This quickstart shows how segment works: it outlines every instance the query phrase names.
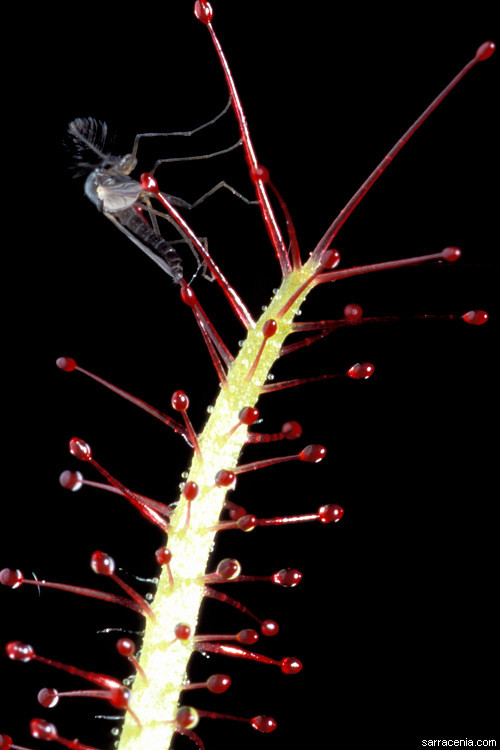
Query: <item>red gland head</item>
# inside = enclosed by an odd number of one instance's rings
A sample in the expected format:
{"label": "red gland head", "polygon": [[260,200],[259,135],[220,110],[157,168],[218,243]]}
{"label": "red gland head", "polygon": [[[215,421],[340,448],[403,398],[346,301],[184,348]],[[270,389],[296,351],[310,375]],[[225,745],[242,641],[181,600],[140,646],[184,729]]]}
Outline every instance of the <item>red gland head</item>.
{"label": "red gland head", "polygon": [[182,390],[178,390],[173,393],[171,400],[171,404],[173,409],[177,411],[187,411],[189,404],[189,398]]}
{"label": "red gland head", "polygon": [[262,165],[258,165],[257,167],[251,167],[250,172],[251,179],[254,183],[259,180],[265,183],[269,183],[270,178],[270,174],[268,169]]}
{"label": "red gland head", "polygon": [[209,677],[207,681],[207,689],[211,692],[215,694],[220,694],[225,692],[230,687],[231,683],[231,679],[228,675],[222,674],[214,674]]}
{"label": "red gland head", "polygon": [[276,320],[272,319],[268,319],[264,324],[262,329],[263,337],[266,339],[271,337],[275,335],[277,331],[278,326]]}
{"label": "red gland head", "polygon": [[37,699],[40,704],[41,705],[46,708],[52,708],[56,706],[59,702],[59,695],[57,690],[48,688],[43,688],[38,692]]}
{"label": "red gland head", "polygon": [[177,639],[182,640],[186,640],[190,638],[191,634],[191,628],[188,624],[184,623],[179,623],[174,627],[174,632]]}
{"label": "red gland head", "polygon": [[131,639],[127,638],[120,638],[116,643],[116,648],[119,654],[123,656],[128,657],[133,656],[135,652],[135,644]]}
{"label": "red gland head", "polygon": [[48,741],[53,741],[58,739],[58,733],[55,725],[48,722],[42,719],[32,719],[30,723],[30,731],[33,738]]}
{"label": "red gland head", "polygon": [[197,19],[206,25],[210,23],[213,17],[213,10],[210,4],[207,0],[196,0],[194,7],[194,13]]}
{"label": "red gland head", "polygon": [[6,568],[0,571],[0,584],[4,585],[13,589],[20,587],[24,581],[24,577],[21,571],[17,569],[13,570]]}
{"label": "red gland head", "polygon": [[286,587],[294,587],[299,584],[302,578],[302,573],[296,569],[290,568],[285,568],[272,575],[272,581],[277,584]]}
{"label": "red gland head", "polygon": [[247,532],[251,531],[256,527],[258,519],[253,514],[248,514],[239,518],[236,523],[237,524],[237,528],[243,531]]}
{"label": "red gland head", "polygon": [[311,444],[305,447],[299,454],[299,460],[312,463],[317,463],[321,461],[325,456],[327,452],[326,448],[324,446]]}
{"label": "red gland head", "polygon": [[230,558],[226,558],[221,560],[217,566],[216,573],[223,579],[228,581],[233,580],[239,576],[241,572],[241,565],[238,560]]}
{"label": "red gland head", "polygon": [[7,643],[5,648],[8,658],[15,661],[19,661],[25,663],[33,660],[36,656],[34,649],[30,644],[25,644],[19,641],[13,641]]}
{"label": "red gland head", "polygon": [[197,304],[197,299],[195,294],[191,288],[186,285],[182,285],[180,293],[181,299],[188,307],[194,308]]}
{"label": "red gland head", "polygon": [[198,497],[199,493],[199,487],[197,483],[190,481],[185,484],[182,492],[185,498],[189,501],[193,501]]}
{"label": "red gland head", "polygon": [[241,424],[250,425],[254,424],[259,418],[259,413],[258,409],[250,407],[246,407],[240,411],[239,416],[239,420]]}
{"label": "red gland head", "polygon": [[148,192],[156,193],[160,190],[156,179],[150,174],[146,172],[146,173],[141,174],[140,178],[140,182],[142,189]]}
{"label": "red gland head", "polygon": [[344,514],[344,510],[341,506],[334,504],[331,504],[320,507],[318,510],[318,513],[320,522],[325,524],[333,522],[338,522],[342,518]]}
{"label": "red gland head", "polygon": [[280,666],[281,670],[284,674],[295,674],[301,671],[303,667],[302,663],[297,658],[293,657],[286,657],[281,660]]}
{"label": "red gland head", "polygon": [[164,565],[169,564],[172,558],[172,552],[165,547],[162,547],[156,550],[155,555],[157,561],[160,565]]}
{"label": "red gland head", "polygon": [[229,508],[229,516],[231,520],[236,521],[246,515],[246,509],[242,506],[234,505]]}
{"label": "red gland head", "polygon": [[363,315],[363,311],[360,305],[356,304],[347,304],[344,309],[344,317],[348,322],[352,323],[356,323],[361,320]]}
{"label": "red gland head", "polygon": [[69,470],[65,470],[60,474],[59,478],[59,482],[61,486],[65,489],[75,492],[81,489],[83,485],[83,475],[79,472],[74,472]]}
{"label": "red gland head", "polygon": [[69,444],[69,448],[70,452],[73,456],[79,460],[86,461],[91,461],[92,457],[91,447],[84,441],[79,438],[74,437],[70,440]]}
{"label": "red gland head", "polygon": [[236,637],[237,641],[245,645],[254,645],[259,639],[259,635],[256,630],[250,629],[244,629],[239,631]]}
{"label": "red gland head", "polygon": [[454,262],[460,258],[462,253],[460,249],[456,247],[448,247],[443,250],[441,254],[444,259],[449,262]]}
{"label": "red gland head", "polygon": [[294,440],[299,438],[302,434],[302,427],[298,422],[294,421],[288,421],[282,425],[281,431],[285,439],[290,440]]}
{"label": "red gland head", "polygon": [[199,717],[197,711],[192,707],[184,706],[179,708],[177,712],[175,721],[178,726],[185,729],[192,729],[197,725],[199,721]]}
{"label": "red gland head", "polygon": [[482,310],[472,310],[465,313],[461,316],[462,320],[468,324],[477,326],[482,325],[488,321],[488,313]]}
{"label": "red gland head", "polygon": [[348,369],[346,374],[349,378],[354,379],[367,379],[371,377],[374,373],[375,368],[373,364],[366,362],[361,363],[357,363],[353,365]]}
{"label": "red gland head", "polygon": [[77,364],[75,360],[71,358],[65,357],[61,357],[56,360],[56,366],[60,369],[66,372],[70,372],[75,370],[77,368]]}
{"label": "red gland head", "polygon": [[277,723],[272,717],[262,716],[256,716],[251,719],[251,726],[256,730],[263,733],[269,733],[274,731],[277,727]]}
{"label": "red gland head", "polygon": [[496,47],[495,43],[491,41],[487,41],[482,44],[477,50],[475,54],[475,59],[478,61],[483,61],[487,59],[493,55],[495,51]]}
{"label": "red gland head", "polygon": [[334,249],[328,249],[322,253],[320,260],[320,265],[322,268],[330,270],[334,268],[339,264],[340,260],[340,254],[338,250]]}
{"label": "red gland head", "polygon": [[235,481],[235,475],[233,471],[223,469],[218,472],[215,477],[215,482],[216,486],[221,488],[224,487],[228,487],[232,485]]}
{"label": "red gland head", "polygon": [[262,622],[260,627],[261,633],[265,636],[270,637],[276,635],[279,631],[279,626],[277,622],[269,619]]}
{"label": "red gland head", "polygon": [[125,709],[129,706],[131,699],[131,691],[126,687],[122,685],[110,689],[110,693],[109,702],[114,706],[118,708]]}
{"label": "red gland head", "polygon": [[92,569],[96,574],[110,576],[114,574],[116,565],[114,559],[109,555],[101,551],[96,551],[92,554],[90,564]]}
{"label": "red gland head", "polygon": [[9,750],[12,746],[13,741],[11,737],[5,734],[0,734],[0,750]]}

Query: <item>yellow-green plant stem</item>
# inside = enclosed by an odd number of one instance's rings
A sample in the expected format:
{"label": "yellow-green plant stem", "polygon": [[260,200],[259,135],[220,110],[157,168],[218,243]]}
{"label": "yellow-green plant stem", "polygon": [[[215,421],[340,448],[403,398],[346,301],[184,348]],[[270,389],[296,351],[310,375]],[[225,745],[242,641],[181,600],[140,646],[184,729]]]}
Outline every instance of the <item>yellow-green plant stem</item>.
{"label": "yellow-green plant stem", "polygon": [[[127,714],[118,746],[120,750],[168,750],[175,728],[173,721],[179,702],[179,696],[193,649],[193,640],[175,640],[174,629],[178,623],[187,623],[194,635],[204,594],[203,573],[210,572],[209,559],[214,545],[215,535],[213,528],[218,522],[227,490],[213,486],[215,475],[220,469],[234,469],[246,440],[246,428],[242,425],[228,437],[228,433],[238,422],[238,415],[243,408],[256,406],[261,390],[286,338],[292,332],[292,321],[311,287],[303,291],[283,317],[278,320],[278,313],[318,266],[310,260],[303,268],[288,275],[254,329],[249,331],[243,346],[228,372],[226,388],[222,388],[199,440],[202,461],[194,454],[187,481],[196,482],[200,489],[198,497],[191,503],[190,522],[186,528],[187,501],[182,494],[171,520],[171,530],[168,536],[168,547],[172,554],[170,566],[174,581],[172,587],[166,570],[162,572],[152,607],[155,617],[147,622],[139,661],[147,677],[147,682],[138,674],[133,687],[133,710],[140,720],[141,727]],[[278,321],[277,333],[267,341],[258,365],[251,379],[247,378],[263,340],[262,327],[270,318]]]}

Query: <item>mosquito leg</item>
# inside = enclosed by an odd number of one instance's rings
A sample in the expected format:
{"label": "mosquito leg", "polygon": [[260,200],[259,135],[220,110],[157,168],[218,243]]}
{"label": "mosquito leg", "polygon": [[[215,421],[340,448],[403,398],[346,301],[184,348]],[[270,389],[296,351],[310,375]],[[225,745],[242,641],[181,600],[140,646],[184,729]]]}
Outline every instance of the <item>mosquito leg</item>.
{"label": "mosquito leg", "polygon": [[[208,271],[207,263],[201,259],[199,254],[195,249],[192,243],[188,239],[186,241],[197,261],[197,268],[191,279],[187,285],[190,286],[200,271],[200,269],[203,269],[201,274],[204,279],[211,282],[215,281],[215,277],[212,273]],[[204,237],[200,237],[198,238],[203,245],[207,254],[209,254],[208,243],[208,238]],[[177,242],[182,242],[185,240],[180,240]]]}
{"label": "mosquito leg", "polygon": [[[188,240],[186,239],[177,239],[175,240],[168,240],[170,245],[181,244],[189,244]],[[207,238],[203,237],[199,237],[200,241],[205,245],[206,249],[208,249],[207,240]],[[155,212],[159,215],[163,215],[159,212]]]}
{"label": "mosquito leg", "polygon": [[[190,241],[187,242],[187,243],[192,253],[196,260],[197,265],[196,269],[189,282],[188,281],[188,286],[190,286],[198,275],[201,269],[203,268],[202,275],[205,279],[206,264],[201,258]],[[199,238],[203,244],[205,248],[208,254],[208,243],[206,238]]]}
{"label": "mosquito leg", "polygon": [[131,155],[131,161],[136,159],[140,139],[147,137],[170,137],[177,136],[184,137],[193,135],[212,125],[225,115],[230,108],[232,100],[230,96],[228,101],[223,110],[217,114],[214,118],[191,130],[185,131],[178,131],[163,133],[143,133],[136,135]]}
{"label": "mosquito leg", "polygon": [[[188,210],[195,208],[219,190],[223,188],[227,190],[248,205],[259,205],[258,201],[247,198],[229,184],[224,181],[221,181],[195,201],[190,203],[181,198],[164,193],[163,194],[166,199],[172,204]],[[160,213],[159,215],[164,215]]]}
{"label": "mosquito leg", "polygon": [[155,232],[161,236],[157,219],[157,213],[152,207],[150,202],[148,198],[146,198],[145,201],[147,205],[146,205],[145,209],[147,213],[152,226]]}
{"label": "mosquito leg", "polygon": [[[170,203],[185,209],[190,210],[198,206],[220,189],[223,188],[228,190],[234,195],[248,205],[259,205],[258,200],[252,200],[243,195],[225,181],[221,181],[194,202],[190,203],[179,197],[163,193]],[[294,226],[287,206],[280,194],[277,190],[273,183],[269,181],[269,186],[275,195],[284,214],[289,238],[293,269],[297,269],[301,268],[300,251]],[[213,280],[212,276],[209,280]],[[166,216],[160,213],[159,215]]]}
{"label": "mosquito leg", "polygon": [[[171,204],[187,210],[191,210],[201,204],[206,199],[222,188],[229,190],[234,195],[248,205],[259,205],[258,201],[247,198],[229,184],[224,181],[221,181],[194,202],[190,203],[182,198],[166,193],[162,193],[164,196]],[[160,213],[159,215],[164,215]]]}
{"label": "mosquito leg", "polygon": [[[211,282],[215,281],[215,277],[212,272],[208,270],[207,264],[204,261],[203,266],[202,277],[207,281]],[[208,246],[208,239],[205,237],[199,237],[204,246],[207,253],[209,253]]]}
{"label": "mosquito leg", "polygon": [[[192,208],[192,204],[182,198],[168,194],[164,193],[165,196],[170,203],[181,208],[189,210]],[[163,214],[158,214],[161,215]]]}
{"label": "mosquito leg", "polygon": [[248,205],[259,205],[259,201],[249,199],[240,193],[234,188],[230,185],[224,181],[221,181],[207,192],[190,205],[189,209],[195,208],[202,203],[208,198],[214,194],[219,190],[223,188],[229,191],[235,196],[244,202]]}
{"label": "mosquito leg", "polygon": [[241,139],[232,145],[224,149],[206,154],[180,157],[171,157],[157,160],[149,174],[154,175],[155,172],[158,166],[162,164],[169,163],[205,160],[220,156],[229,153],[238,148],[243,144]]}

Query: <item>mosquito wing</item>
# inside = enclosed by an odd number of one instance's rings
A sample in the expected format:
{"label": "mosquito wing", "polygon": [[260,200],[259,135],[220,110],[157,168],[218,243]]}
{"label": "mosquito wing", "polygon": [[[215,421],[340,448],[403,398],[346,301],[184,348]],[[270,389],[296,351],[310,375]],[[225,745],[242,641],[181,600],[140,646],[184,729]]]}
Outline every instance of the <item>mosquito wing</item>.
{"label": "mosquito wing", "polygon": [[131,208],[113,213],[104,212],[105,216],[125,235],[178,284],[183,277],[183,269],[181,259],[169,243],[152,229],[146,221],[138,214],[134,208]]}

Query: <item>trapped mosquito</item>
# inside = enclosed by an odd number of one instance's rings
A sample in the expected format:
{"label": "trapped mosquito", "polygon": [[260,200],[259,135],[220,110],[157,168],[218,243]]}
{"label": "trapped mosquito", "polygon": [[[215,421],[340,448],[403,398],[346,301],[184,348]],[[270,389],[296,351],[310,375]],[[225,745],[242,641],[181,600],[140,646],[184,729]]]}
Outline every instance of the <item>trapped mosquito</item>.
{"label": "trapped mosquito", "polygon": [[[144,137],[175,136],[191,135],[212,124],[227,112],[231,104],[230,99],[225,108],[215,118],[192,130],[169,133],[144,133],[136,135],[131,153],[124,156],[117,156],[104,152],[108,131],[106,123],[90,118],[77,118],[69,124],[68,130],[75,146],[75,158],[80,169],[79,174],[88,173],[84,187],[84,192],[91,202],[123,233],[172,278],[176,285],[183,281],[183,261],[170,242],[162,238],[156,217],[162,217],[179,228],[169,215],[153,208],[149,195],[140,182],[130,176],[137,165],[137,153],[140,139]],[[190,210],[221,188],[225,188],[246,202],[252,203],[226,183],[222,181],[192,204],[173,196],[167,196],[170,203]],[[160,164],[175,161],[186,161],[211,158],[233,150],[241,145],[239,141],[227,149],[204,155],[157,160],[150,174],[152,175]],[[196,276],[203,264],[188,237],[184,235],[181,242],[186,242],[197,259]]]}

